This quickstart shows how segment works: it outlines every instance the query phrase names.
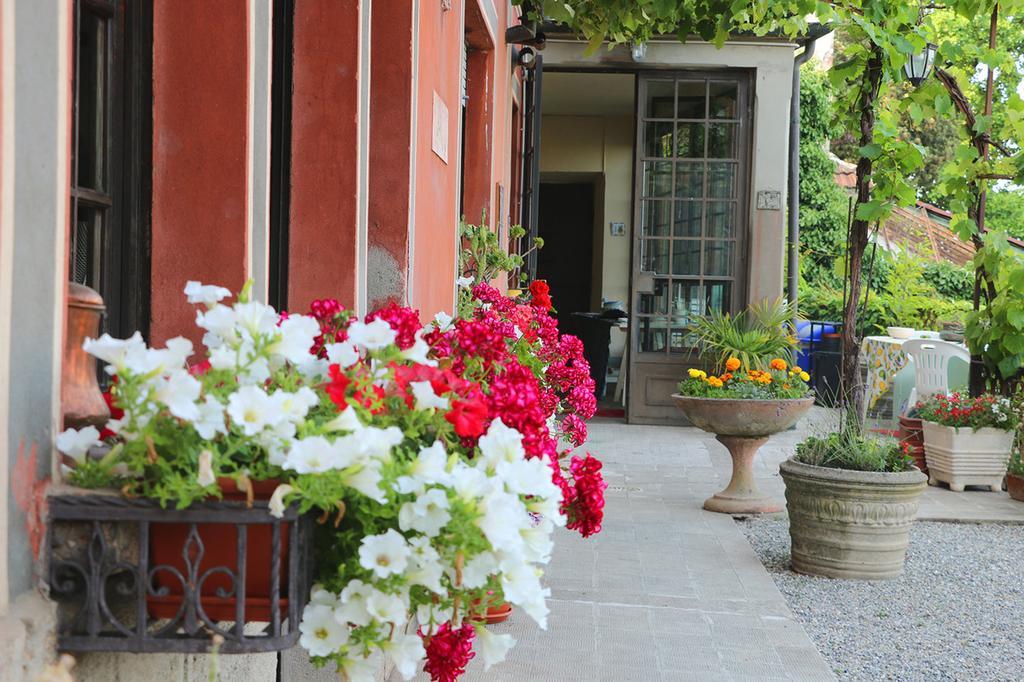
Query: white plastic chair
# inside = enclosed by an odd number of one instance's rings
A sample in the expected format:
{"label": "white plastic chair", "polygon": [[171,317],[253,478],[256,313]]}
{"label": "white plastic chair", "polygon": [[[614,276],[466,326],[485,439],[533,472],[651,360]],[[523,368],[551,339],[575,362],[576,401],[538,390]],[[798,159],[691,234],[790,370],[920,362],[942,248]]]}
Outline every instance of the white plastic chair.
{"label": "white plastic chair", "polygon": [[909,409],[920,400],[925,400],[937,394],[946,394],[950,392],[950,360],[958,360],[970,365],[970,352],[962,346],[941,340],[912,339],[902,343],[902,349],[914,362],[916,381],[907,404]]}

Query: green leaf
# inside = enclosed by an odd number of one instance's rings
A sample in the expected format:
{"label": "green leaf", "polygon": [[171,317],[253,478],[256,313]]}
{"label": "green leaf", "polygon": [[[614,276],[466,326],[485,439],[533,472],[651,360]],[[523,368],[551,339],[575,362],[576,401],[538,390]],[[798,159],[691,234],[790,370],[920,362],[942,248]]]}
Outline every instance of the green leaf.
{"label": "green leaf", "polygon": [[878,158],[882,152],[882,147],[876,143],[873,143],[860,147],[858,151],[861,156],[873,160]]}
{"label": "green leaf", "polygon": [[935,97],[935,101],[934,101],[936,113],[940,115],[946,115],[952,108],[952,102],[948,94],[942,93]]}
{"label": "green leaf", "polygon": [[865,221],[872,222],[881,218],[886,211],[885,207],[878,200],[874,200],[867,202],[858,204],[855,213],[856,218]]}
{"label": "green leaf", "polygon": [[1024,309],[1020,308],[1011,308],[1007,310],[1006,316],[1008,321],[1011,326],[1019,330],[1024,329]]}
{"label": "green leaf", "polygon": [[1002,358],[999,362],[997,366],[1003,378],[1009,378],[1015,375],[1017,371],[1021,368],[1021,359],[1019,355],[1013,355]]}

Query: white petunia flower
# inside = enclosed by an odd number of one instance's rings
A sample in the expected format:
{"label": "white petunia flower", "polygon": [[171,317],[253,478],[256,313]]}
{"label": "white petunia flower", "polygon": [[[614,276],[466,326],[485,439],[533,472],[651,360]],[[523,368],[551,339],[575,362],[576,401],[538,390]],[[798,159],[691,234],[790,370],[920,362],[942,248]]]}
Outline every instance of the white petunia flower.
{"label": "white petunia flower", "polygon": [[261,338],[273,336],[277,333],[279,316],[273,307],[258,301],[252,301],[243,303],[235,303],[234,308],[234,322],[237,329],[246,333],[250,339],[255,340]]}
{"label": "white petunia flower", "polygon": [[519,529],[524,541],[524,557],[527,562],[544,564],[549,563],[554,544],[552,537],[553,523],[550,519],[542,519],[537,523],[525,528]]}
{"label": "white petunia flower", "polygon": [[274,490],[268,504],[270,514],[277,518],[282,518],[285,508],[284,498],[294,490],[293,486],[286,484],[280,484]]}
{"label": "white petunia flower", "polygon": [[436,327],[441,331],[446,331],[453,326],[453,317],[449,314],[447,312],[441,311],[434,316],[434,322]]}
{"label": "white petunia flower", "polygon": [[429,357],[430,347],[422,338],[424,330],[422,329],[416,332],[414,342],[412,346],[401,351],[401,355],[403,358],[419,364],[434,367],[438,365],[437,361]]}
{"label": "white petunia flower", "polygon": [[521,459],[510,462],[500,460],[495,469],[498,478],[504,481],[507,488],[510,492],[523,495],[549,498],[558,497],[561,492],[552,479],[552,470],[545,461],[538,457],[531,459]]}
{"label": "white petunia flower", "polygon": [[317,336],[321,333],[319,324],[315,318],[304,315],[291,315],[279,323],[279,336],[267,349],[270,354],[283,358],[289,362],[296,365],[304,363],[311,354],[310,350]]}
{"label": "white petunia flower", "polygon": [[305,607],[299,627],[301,633],[300,643],[313,657],[325,657],[335,653],[349,641],[349,628],[337,622],[331,607],[325,605],[310,603]]}
{"label": "white petunia flower", "polygon": [[304,386],[294,393],[278,391],[271,395],[271,399],[279,413],[279,419],[298,424],[304,420],[309,410],[319,403],[319,399],[315,391],[308,387]]}
{"label": "white petunia flower", "polygon": [[79,430],[73,429],[68,429],[59,434],[56,438],[56,447],[63,453],[78,463],[82,463],[85,459],[90,448],[98,446],[102,444],[99,438],[100,432],[93,426],[88,426]]}
{"label": "white petunia flower", "polygon": [[419,494],[430,484],[449,485],[452,476],[446,471],[448,456],[441,441],[435,441],[431,446],[421,449],[416,460],[412,462],[408,475],[402,476],[396,480],[395,489],[399,492],[404,494],[415,493]]}
{"label": "white petunia flower", "polygon": [[325,348],[330,363],[337,364],[343,368],[348,368],[357,362],[360,356],[354,345],[349,341],[342,341],[340,342],[326,345]]}
{"label": "white petunia flower", "polygon": [[348,341],[356,346],[370,351],[384,348],[393,344],[397,337],[395,330],[384,320],[378,318],[368,323],[354,322],[348,327]]}
{"label": "white petunia flower", "polygon": [[474,522],[481,529],[493,548],[515,553],[519,552],[523,544],[523,539],[519,532],[520,528],[528,523],[530,518],[525,507],[518,497],[504,492],[495,490],[489,493],[482,501],[483,515]]}
{"label": "white petunia flower", "polygon": [[218,433],[226,433],[225,414],[223,405],[213,397],[208,395],[197,406],[198,416],[193,422],[193,426],[203,440],[212,440]]}
{"label": "white petunia flower", "polygon": [[329,606],[335,609],[340,603],[339,595],[329,591],[320,584],[317,583],[312,586],[310,596],[310,603]]}
{"label": "white petunia flower", "polygon": [[401,429],[395,426],[391,426],[384,429],[373,427],[367,427],[360,431],[358,440],[364,454],[369,457],[383,461],[389,461],[392,449],[404,440],[404,435]]}
{"label": "white petunia flower", "polygon": [[373,620],[366,607],[366,600],[373,590],[371,586],[358,579],[352,579],[341,593],[338,606],[335,611],[335,618],[340,623],[361,626],[367,625]]}
{"label": "white petunia flower", "polygon": [[340,670],[345,672],[342,678],[350,682],[376,682],[378,673],[381,666],[380,656],[378,652],[375,652],[368,656],[361,656],[356,653],[351,653],[343,659],[339,666]]}
{"label": "white petunia flower", "polygon": [[345,431],[348,432],[355,432],[361,430],[363,426],[355,409],[350,406],[344,409],[335,417],[323,425],[323,428],[331,432]]}
{"label": "white petunia flower", "polygon": [[380,471],[380,462],[374,460],[367,462],[356,472],[351,475],[345,480],[345,484],[349,486],[371,499],[383,504],[388,500],[380,485],[382,478]]}
{"label": "white petunia flower", "polygon": [[169,339],[166,343],[164,349],[157,351],[162,360],[162,369],[165,370],[182,368],[185,364],[187,360],[193,353],[193,347],[192,340],[179,336]]}
{"label": "white petunia flower", "polygon": [[366,598],[366,609],[370,616],[375,620],[382,623],[402,624],[407,620],[408,606],[407,600],[399,595],[386,593],[376,589],[372,589]]}
{"label": "white petunia flower", "polygon": [[385,578],[393,574],[399,574],[405,571],[410,554],[410,549],[404,537],[392,528],[385,533],[364,537],[358,552],[360,564],[363,568],[372,571],[377,578]]}
{"label": "white petunia flower", "polygon": [[173,416],[189,421],[194,421],[200,419],[200,410],[196,404],[202,388],[202,384],[185,370],[176,370],[158,379],[154,396],[156,400],[164,404]]}
{"label": "white petunia flower", "polygon": [[413,567],[406,572],[410,584],[425,586],[436,594],[445,596],[447,591],[440,582],[444,574],[444,567],[441,562],[441,557],[437,551],[430,543],[429,538],[422,536],[416,536],[409,541],[411,552],[410,560]]}
{"label": "white petunia flower", "polygon": [[555,525],[560,527],[565,526],[567,520],[561,509],[561,501],[560,496],[554,496],[550,497],[536,497],[532,498],[526,502],[526,507],[529,512],[539,515],[544,518],[552,521]]}
{"label": "white petunia flower", "polygon": [[430,537],[435,537],[451,519],[451,515],[448,510],[450,505],[445,491],[435,488],[422,494],[413,502],[407,502],[402,505],[399,511],[399,526],[403,531],[414,530],[423,533]]}
{"label": "white petunia flower", "polygon": [[338,468],[339,463],[336,450],[332,443],[319,435],[294,441],[283,463],[283,468],[293,470],[300,474],[319,473]]}
{"label": "white petunia flower", "polygon": [[415,381],[408,383],[411,389],[414,397],[415,410],[447,409],[449,405],[449,399],[436,394],[430,381]]}
{"label": "white petunia flower", "polygon": [[450,621],[453,616],[453,608],[442,608],[435,604],[426,603],[418,605],[416,614],[419,625],[427,635],[433,635],[442,624]]}
{"label": "white petunia flower", "polygon": [[205,449],[199,453],[198,462],[197,482],[200,486],[205,487],[216,483],[216,478],[212,466],[212,453],[209,449]]}
{"label": "white petunia flower", "polygon": [[462,577],[463,586],[472,589],[477,589],[485,586],[490,576],[497,573],[499,568],[497,559],[493,553],[485,551],[475,556],[468,561],[463,568]]}
{"label": "white petunia flower", "polygon": [[405,681],[414,677],[425,656],[425,650],[421,638],[417,635],[395,634],[393,638],[384,644],[384,649],[395,664],[395,668]]}
{"label": "white petunia flower", "polygon": [[245,435],[252,436],[277,422],[276,407],[264,390],[260,386],[251,385],[242,387],[230,395],[227,411],[233,422]]}
{"label": "white petunia flower", "polygon": [[525,451],[522,444],[522,434],[518,431],[505,425],[500,418],[493,420],[486,433],[479,438],[478,444],[482,456],[478,466],[483,466],[492,473],[499,462],[511,462],[525,458]]}
{"label": "white petunia flower", "polygon": [[494,487],[492,479],[488,478],[485,473],[475,468],[468,466],[459,461],[452,473],[451,483],[454,490],[464,501],[474,501],[487,495]]}
{"label": "white petunia flower", "polygon": [[456,279],[456,285],[461,288],[469,288],[473,282],[473,277],[464,276]]}
{"label": "white petunia flower", "polygon": [[516,641],[510,634],[494,634],[483,625],[479,624],[474,626],[476,633],[476,648],[483,658],[485,671],[494,665],[503,662],[506,658],[508,651],[515,645]]}
{"label": "white petunia flower", "polygon": [[541,587],[539,571],[528,564],[511,562],[506,562],[500,577],[503,595],[511,603],[522,607],[538,624],[542,629],[546,629],[546,618],[548,611],[545,599],[550,593],[550,589]]}
{"label": "white petunia flower", "polygon": [[85,338],[82,348],[85,352],[107,363],[106,372],[111,375],[121,374],[127,371],[134,360],[147,351],[145,344],[139,332],[135,332],[129,339],[115,339],[105,332],[99,339]]}
{"label": "white petunia flower", "polygon": [[231,292],[227,289],[223,287],[212,285],[204,285],[197,281],[189,281],[186,284],[184,291],[190,304],[203,304],[209,306],[213,306],[223,299],[231,296]]}
{"label": "white petunia flower", "polygon": [[210,348],[216,347],[225,342],[233,341],[238,337],[235,327],[236,317],[235,310],[229,306],[221,305],[216,305],[207,311],[197,311],[196,318],[196,325],[208,332],[203,341],[206,346]]}

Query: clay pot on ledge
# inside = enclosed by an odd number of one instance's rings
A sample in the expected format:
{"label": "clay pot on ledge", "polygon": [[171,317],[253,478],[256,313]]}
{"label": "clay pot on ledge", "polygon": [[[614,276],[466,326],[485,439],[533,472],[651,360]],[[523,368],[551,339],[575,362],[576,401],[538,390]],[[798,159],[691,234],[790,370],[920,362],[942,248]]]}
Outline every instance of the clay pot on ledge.
{"label": "clay pot on ledge", "polygon": [[927,474],[928,472],[924,447],[924,439],[923,424],[921,419],[912,417],[901,416],[899,418],[900,429],[899,436],[900,441],[907,445],[918,469]]}
{"label": "clay pot on ledge", "polygon": [[1008,473],[1006,477],[1006,483],[1008,494],[1012,499],[1024,502],[1024,476],[1011,473]]}
{"label": "clay pot on ledge", "polygon": [[[289,525],[281,523],[279,527],[279,550],[277,560],[280,584],[277,595],[272,595],[273,577],[271,571],[274,563],[272,555],[273,524],[251,524],[247,526],[245,561],[245,614],[248,621],[271,622],[272,604],[276,601],[283,618],[287,611],[289,600],[280,596],[288,594],[288,574],[285,569],[289,564]],[[200,601],[205,614],[212,620],[235,620],[236,600],[231,580],[221,567],[236,567],[238,546],[238,526],[228,523],[203,523],[195,525],[202,545],[202,557],[192,557],[199,562],[199,575],[208,574],[201,584]],[[187,574],[182,548],[188,545],[190,525],[186,523],[165,524],[158,535],[150,536],[150,566],[175,567],[183,576]],[[154,584],[163,594],[150,593],[147,597],[148,610],[152,617],[174,619],[182,605],[183,595],[181,582],[167,568],[153,571]],[[253,481],[254,507],[266,509],[269,500],[280,481]],[[217,478],[223,501],[247,502],[246,492],[239,490],[234,480],[229,478]]]}
{"label": "clay pot on ledge", "polygon": [[101,429],[109,418],[110,414],[99,385],[95,359],[81,348],[86,337],[95,338],[99,336],[101,322],[105,307],[102,299],[98,293],[89,287],[70,281],[67,288],[67,324],[61,382],[61,403],[65,428],[83,428],[91,425]]}

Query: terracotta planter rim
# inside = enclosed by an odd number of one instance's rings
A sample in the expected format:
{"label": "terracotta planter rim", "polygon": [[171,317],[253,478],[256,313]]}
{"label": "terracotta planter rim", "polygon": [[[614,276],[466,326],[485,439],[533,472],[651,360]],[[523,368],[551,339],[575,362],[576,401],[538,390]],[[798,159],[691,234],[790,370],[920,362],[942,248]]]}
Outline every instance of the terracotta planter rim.
{"label": "terracotta planter rim", "polygon": [[780,463],[780,472],[784,475],[800,476],[817,480],[841,483],[861,483],[882,486],[924,486],[929,478],[915,466],[910,471],[896,472],[869,472],[812,465],[790,458]]}

